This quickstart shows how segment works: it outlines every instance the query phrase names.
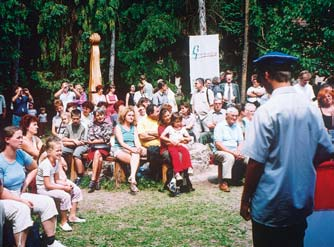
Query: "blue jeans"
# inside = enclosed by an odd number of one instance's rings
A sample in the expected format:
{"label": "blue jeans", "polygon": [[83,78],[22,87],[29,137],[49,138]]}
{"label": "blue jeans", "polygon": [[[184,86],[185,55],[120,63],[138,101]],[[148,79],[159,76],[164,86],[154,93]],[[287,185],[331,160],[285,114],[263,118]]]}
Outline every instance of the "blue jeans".
{"label": "blue jeans", "polygon": [[15,126],[19,127],[20,122],[22,117],[14,114],[12,116],[12,125]]}

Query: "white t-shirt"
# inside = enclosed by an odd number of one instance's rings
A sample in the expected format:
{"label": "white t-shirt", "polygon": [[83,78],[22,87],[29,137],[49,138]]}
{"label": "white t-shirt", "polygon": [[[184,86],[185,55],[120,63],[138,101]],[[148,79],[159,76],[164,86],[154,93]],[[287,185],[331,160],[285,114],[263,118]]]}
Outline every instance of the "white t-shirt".
{"label": "white t-shirt", "polygon": [[75,93],[71,91],[69,91],[65,94],[66,93],[62,93],[59,97],[59,99],[63,102],[64,110],[65,112],[68,103],[75,101],[76,97]]}
{"label": "white t-shirt", "polygon": [[315,96],[312,86],[310,84],[306,84],[304,87],[302,86],[298,83],[293,86],[297,92],[297,93],[302,94],[308,98],[310,100],[314,100],[312,99],[316,97]]}
{"label": "white t-shirt", "polygon": [[169,135],[169,139],[172,141],[178,142],[182,140],[185,136],[188,136],[188,133],[184,126],[179,130],[177,130],[173,127],[172,126],[168,126],[164,131],[163,135],[164,134]]}
{"label": "white t-shirt", "polygon": [[54,175],[55,173],[59,172],[59,164],[57,160],[55,166],[53,166],[48,158],[46,158],[39,164],[37,173],[36,178],[36,183],[37,189],[45,189],[44,182],[44,177],[50,177],[50,182],[53,184],[55,184]]}

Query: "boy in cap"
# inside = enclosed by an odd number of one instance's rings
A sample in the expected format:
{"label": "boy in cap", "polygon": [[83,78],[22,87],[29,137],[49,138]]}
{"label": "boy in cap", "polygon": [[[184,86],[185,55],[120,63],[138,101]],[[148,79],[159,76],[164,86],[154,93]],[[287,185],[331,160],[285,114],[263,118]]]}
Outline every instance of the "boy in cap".
{"label": "boy in cap", "polygon": [[252,219],[253,241],[254,246],[302,246],[306,227],[306,217],[312,213],[316,174],[313,160],[319,153],[319,146],[323,152],[320,156],[324,159],[333,156],[334,150],[328,135],[324,128],[319,109],[307,99],[298,96],[294,88],[290,85],[291,73],[291,66],[297,61],[296,57],[277,52],[271,52],[253,61],[258,69],[258,79],[272,95],[266,104],[259,107],[254,116],[253,122],[249,128],[243,150],[243,154],[250,157],[247,167],[246,178],[241,203],[240,214],[246,220]]}

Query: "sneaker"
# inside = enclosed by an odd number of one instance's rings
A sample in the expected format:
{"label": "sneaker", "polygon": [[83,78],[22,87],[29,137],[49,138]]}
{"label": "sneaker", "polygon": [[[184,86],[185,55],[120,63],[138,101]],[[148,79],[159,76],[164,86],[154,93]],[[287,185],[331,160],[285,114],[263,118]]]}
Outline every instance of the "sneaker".
{"label": "sneaker", "polygon": [[188,173],[189,175],[193,175],[193,168],[191,167],[188,168]]}
{"label": "sneaker", "polygon": [[59,242],[60,241],[54,240],[53,244],[49,245],[46,246],[51,247],[67,247]]}
{"label": "sneaker", "polygon": [[68,221],[71,223],[82,223],[86,222],[86,219],[78,218],[80,217],[75,217],[74,219],[70,219],[70,217]]}
{"label": "sneaker", "polygon": [[66,232],[72,231],[73,230],[71,226],[66,222],[65,224],[61,225],[59,225],[62,230]]}
{"label": "sneaker", "polygon": [[94,181],[90,181],[88,188],[89,188],[88,193],[91,193],[95,191],[96,187],[96,182]]}
{"label": "sneaker", "polygon": [[172,178],[170,182],[169,182],[167,186],[170,192],[174,192],[172,193],[176,192],[176,179],[174,178]]}
{"label": "sneaker", "polygon": [[100,182],[99,181],[97,182],[96,183],[95,189],[97,190],[100,190],[101,188]]}
{"label": "sneaker", "polygon": [[74,183],[78,186],[80,186],[81,182],[81,177],[77,177],[74,181]]}
{"label": "sneaker", "polygon": [[175,179],[177,180],[181,180],[184,178],[178,173],[175,174]]}

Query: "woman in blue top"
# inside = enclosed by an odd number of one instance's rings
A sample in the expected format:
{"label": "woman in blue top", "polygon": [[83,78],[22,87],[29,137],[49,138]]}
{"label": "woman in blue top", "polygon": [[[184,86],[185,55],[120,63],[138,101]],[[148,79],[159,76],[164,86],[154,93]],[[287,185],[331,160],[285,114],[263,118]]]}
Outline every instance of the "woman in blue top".
{"label": "woman in blue top", "polygon": [[131,171],[128,180],[130,184],[130,188],[132,192],[137,192],[139,191],[136,185],[136,174],[140,161],[140,155],[146,155],[146,148],[142,147],[140,143],[136,126],[136,122],[135,113],[133,107],[129,106],[122,109],[119,113],[118,123],[115,128],[115,143],[113,147],[114,156],[120,161],[130,165]]}
{"label": "woman in blue top", "polygon": [[[4,129],[4,136],[2,140],[0,150],[2,151],[0,154],[0,179],[3,181],[4,189],[11,196],[6,199],[14,200],[19,207],[24,204],[31,208],[33,213],[39,213],[46,237],[45,240],[48,246],[64,246],[55,240],[55,230],[57,211],[54,200],[47,196],[34,194],[26,192],[26,188],[32,180],[32,176],[26,176],[25,171],[35,172],[37,167],[36,163],[32,158],[32,157],[22,150],[23,135],[22,130],[14,126],[9,126]],[[27,217],[31,222],[31,215],[28,213]]]}

